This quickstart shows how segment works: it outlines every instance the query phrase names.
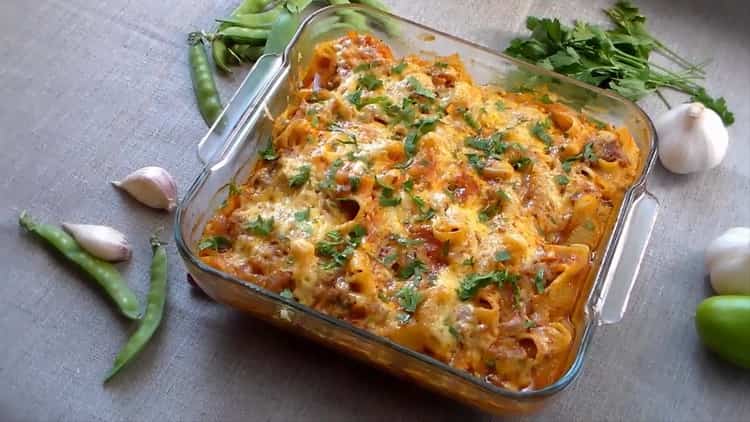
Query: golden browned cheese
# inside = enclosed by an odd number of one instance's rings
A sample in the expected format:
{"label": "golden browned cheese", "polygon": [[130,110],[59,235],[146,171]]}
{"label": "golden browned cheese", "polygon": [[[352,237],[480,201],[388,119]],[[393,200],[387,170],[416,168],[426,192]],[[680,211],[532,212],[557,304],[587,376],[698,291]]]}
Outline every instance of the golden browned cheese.
{"label": "golden browned cheese", "polygon": [[587,278],[593,256],[607,230],[607,223],[638,172],[639,150],[627,131],[594,121],[557,102],[553,93],[508,93],[495,86],[476,86],[457,55],[426,60],[416,56],[394,58],[388,46],[373,37],[353,34],[317,46],[314,57],[296,80],[289,106],[275,120],[271,145],[265,147],[248,181],[235,189],[206,227],[200,255],[207,264],[385,337],[510,390],[538,389],[553,382],[566,370],[578,326],[575,316],[580,297],[587,294]]}

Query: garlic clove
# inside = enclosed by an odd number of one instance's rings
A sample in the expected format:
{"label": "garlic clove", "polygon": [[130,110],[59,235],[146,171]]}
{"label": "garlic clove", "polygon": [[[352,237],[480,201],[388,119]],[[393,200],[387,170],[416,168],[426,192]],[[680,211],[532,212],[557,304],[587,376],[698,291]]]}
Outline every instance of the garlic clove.
{"label": "garlic clove", "polygon": [[132,252],[129,243],[124,234],[109,226],[97,225],[79,224],[63,223],[62,226],[64,230],[68,232],[85,251],[98,258],[108,261],[126,261],[131,258]]}
{"label": "garlic clove", "polygon": [[659,117],[654,123],[659,139],[658,152],[659,158],[663,166],[674,173],[686,174],[706,170],[717,166],[723,159],[726,154],[728,146],[728,132],[717,113],[698,102],[687,104],[682,104],[671,109]]}
{"label": "garlic clove", "polygon": [[173,178],[165,169],[153,166],[149,166],[137,170],[119,181],[113,181],[112,184],[117,187],[124,190],[140,202],[150,207],[170,211],[176,207],[177,195],[177,188]]}

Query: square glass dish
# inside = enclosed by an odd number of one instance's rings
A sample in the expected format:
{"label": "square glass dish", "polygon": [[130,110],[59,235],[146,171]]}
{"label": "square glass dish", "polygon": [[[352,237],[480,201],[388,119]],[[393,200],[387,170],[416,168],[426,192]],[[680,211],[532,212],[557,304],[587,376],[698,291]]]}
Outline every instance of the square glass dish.
{"label": "square glass dish", "polygon": [[[323,8],[305,19],[283,55],[265,55],[258,60],[220,117],[199,145],[198,156],[205,166],[179,204],[176,216],[176,242],[189,272],[201,288],[215,300],[310,338],[453,398],[495,413],[524,413],[530,411],[568,386],[580,371],[595,327],[618,322],[622,317],[656,218],[659,203],[646,189],[646,178],[654,163],[656,152],[655,132],[649,119],[636,105],[616,95],[514,59],[399,17],[362,6],[348,5]],[[628,128],[641,151],[638,176],[611,217],[599,249],[595,250],[593,263],[584,292],[578,299],[576,336],[566,372],[552,384],[537,390],[511,391],[497,386],[428,356],[411,350],[384,338],[208,266],[199,259],[197,247],[206,224],[216,209],[227,197],[230,183],[245,181],[253,168],[259,149],[270,134],[272,122],[266,117],[279,114],[287,105],[289,91],[300,68],[308,62],[316,44],[342,35],[352,29],[338,20],[352,13],[371,23],[369,32],[386,42],[397,56],[412,54],[443,56],[458,53],[477,84],[495,84],[507,89],[530,88],[541,83],[563,102],[596,119]]]}

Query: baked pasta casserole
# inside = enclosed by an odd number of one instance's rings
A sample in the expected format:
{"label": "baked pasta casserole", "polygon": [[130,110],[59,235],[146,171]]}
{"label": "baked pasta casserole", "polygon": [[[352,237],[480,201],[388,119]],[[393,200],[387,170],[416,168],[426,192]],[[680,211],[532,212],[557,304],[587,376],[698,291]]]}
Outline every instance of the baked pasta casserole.
{"label": "baked pasta casserole", "polygon": [[231,186],[228,198],[207,224],[199,247],[201,259],[208,265],[425,354],[502,387],[513,390],[537,389],[553,383],[567,368],[578,325],[577,302],[587,291],[593,256],[608,231],[608,223],[639,170],[639,150],[628,131],[589,118],[557,101],[554,94],[542,91],[507,92],[496,86],[476,86],[457,55],[433,58],[414,56],[395,58],[390,48],[372,36],[353,33],[317,45],[312,59],[294,79],[287,108],[273,119],[273,132],[245,183]]}

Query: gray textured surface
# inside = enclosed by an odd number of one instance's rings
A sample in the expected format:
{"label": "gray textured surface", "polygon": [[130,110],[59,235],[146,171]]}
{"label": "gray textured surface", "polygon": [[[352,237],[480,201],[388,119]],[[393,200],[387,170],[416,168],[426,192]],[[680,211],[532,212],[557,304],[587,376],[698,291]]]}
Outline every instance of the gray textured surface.
{"label": "gray textured surface", "polygon": [[[134,261],[121,267],[141,298],[147,290],[148,235],[158,225],[171,225],[170,217],[141,208],[105,183],[143,165],[159,164],[171,170],[184,190],[199,170],[193,147],[206,130],[193,104],[186,61],[184,34],[211,24],[211,18],[231,9],[233,1],[164,1],[4,0],[0,3],[0,263],[4,274],[0,294],[0,421],[49,420],[487,420],[491,417],[416,388],[308,342],[290,336],[233,311],[193,296],[184,280],[184,269],[173,245],[169,246],[171,263],[169,301],[165,325],[138,361],[105,389],[99,382],[128,333],[127,326],[95,290],[16,227],[18,210],[27,208],[40,219],[112,224],[127,233],[135,247]],[[708,240],[729,226],[750,224],[750,102],[747,98],[750,64],[750,13],[743,1],[640,1],[655,32],[690,58],[712,57],[710,91],[724,94],[738,119],[730,131],[730,154],[718,170],[680,178],[657,168],[648,183],[663,205],[626,318],[619,325],[601,328],[596,333],[581,377],[553,403],[529,420],[748,420],[750,375],[711,358],[698,344],[692,318],[695,305],[708,293],[701,253]],[[466,1],[411,0],[392,5],[399,14],[491,47],[500,48],[511,33],[521,30],[527,13],[600,20],[599,8],[607,1]],[[227,94],[241,80],[238,74],[221,85]],[[653,115],[663,110],[654,100],[643,105]]]}

